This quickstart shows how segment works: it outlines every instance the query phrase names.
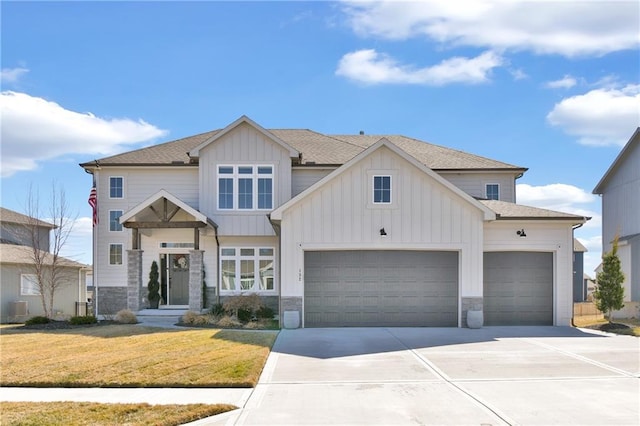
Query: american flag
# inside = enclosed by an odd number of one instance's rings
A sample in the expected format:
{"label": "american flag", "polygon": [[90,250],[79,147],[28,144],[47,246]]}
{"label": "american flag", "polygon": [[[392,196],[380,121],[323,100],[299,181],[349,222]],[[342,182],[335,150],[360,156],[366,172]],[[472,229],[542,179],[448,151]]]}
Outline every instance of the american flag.
{"label": "american flag", "polygon": [[94,185],[90,191],[90,195],[88,200],[88,204],[92,207],[93,213],[93,226],[96,226],[98,223],[98,219],[97,198],[97,191],[95,185]]}

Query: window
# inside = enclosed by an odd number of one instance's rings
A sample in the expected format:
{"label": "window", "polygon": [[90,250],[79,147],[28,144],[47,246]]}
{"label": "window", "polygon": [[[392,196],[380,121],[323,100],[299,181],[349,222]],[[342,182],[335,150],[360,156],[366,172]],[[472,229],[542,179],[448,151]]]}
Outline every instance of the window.
{"label": "window", "polygon": [[123,261],[123,245],[121,244],[110,244],[109,247],[109,264],[112,265],[122,265]]}
{"label": "window", "polygon": [[110,177],[110,198],[123,198],[123,177]]}
{"label": "window", "polygon": [[271,291],[275,290],[274,281],[274,248],[221,248],[220,252],[221,256],[221,292],[264,291]]}
{"label": "window", "polygon": [[391,203],[391,176],[373,176],[373,203],[376,204],[384,203],[386,204]]}
{"label": "window", "polygon": [[486,184],[486,199],[491,200],[499,200],[499,184]]}
{"label": "window", "polygon": [[119,221],[120,217],[123,213],[123,211],[121,210],[110,210],[109,213],[109,231],[116,232],[122,231],[123,230],[123,226],[121,225]]}
{"label": "window", "polygon": [[37,296],[41,294],[37,282],[37,276],[34,274],[21,274],[21,284],[20,291],[21,295],[26,296]]}
{"label": "window", "polygon": [[241,166],[218,166],[218,208],[222,210],[271,210],[273,207],[273,166],[262,166],[245,165]]}

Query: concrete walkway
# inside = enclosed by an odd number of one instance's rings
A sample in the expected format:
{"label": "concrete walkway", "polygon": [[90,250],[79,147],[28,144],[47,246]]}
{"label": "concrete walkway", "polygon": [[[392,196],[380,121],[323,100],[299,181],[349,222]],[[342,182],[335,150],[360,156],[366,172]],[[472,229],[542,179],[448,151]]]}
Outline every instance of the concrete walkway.
{"label": "concrete walkway", "polygon": [[[226,403],[236,405],[242,409],[190,423],[191,426],[214,425],[371,425],[435,424],[442,425],[638,425],[640,419],[640,339],[566,327],[487,327],[479,330],[444,328],[371,328],[282,330],[267,361],[257,387],[253,389],[58,389],[0,388],[0,401],[67,401],[175,403]],[[167,320],[165,327],[176,327]]]}

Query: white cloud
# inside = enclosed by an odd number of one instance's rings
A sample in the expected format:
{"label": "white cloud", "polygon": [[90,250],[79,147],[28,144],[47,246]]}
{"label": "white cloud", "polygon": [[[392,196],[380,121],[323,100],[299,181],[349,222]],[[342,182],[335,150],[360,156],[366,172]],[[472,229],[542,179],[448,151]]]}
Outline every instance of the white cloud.
{"label": "white cloud", "polygon": [[3,83],[14,83],[18,81],[23,75],[29,72],[29,69],[21,67],[15,68],[3,68],[0,72],[0,81]]}
{"label": "white cloud", "polygon": [[81,113],[65,109],[56,103],[22,93],[7,91],[0,94],[0,112],[2,116],[2,127],[1,131],[2,143],[2,176],[6,177],[20,171],[31,170],[37,167],[38,162],[62,156],[70,153],[107,155],[119,152],[125,145],[152,140],[168,133],[142,120],[135,121],[127,118],[101,118],[89,113]]}
{"label": "white cloud", "polygon": [[490,51],[485,52],[474,58],[455,57],[443,61],[433,66],[415,69],[414,67],[399,64],[392,58],[373,49],[354,51],[344,55],[339,62],[336,74],[360,82],[370,84],[390,83],[397,84],[413,84],[439,86],[455,83],[461,83],[474,84],[486,82],[492,69],[501,65],[503,61],[501,57],[495,53]]}
{"label": "white cloud", "polygon": [[565,75],[563,78],[558,80],[547,82],[544,86],[552,89],[563,88],[567,89],[572,87],[576,85],[577,84],[577,80],[573,77],[569,75]]}
{"label": "white cloud", "polygon": [[422,36],[441,43],[457,46],[471,46],[495,49],[526,50],[541,54],[560,54],[568,57],[593,55],[598,56],[617,51],[637,48],[640,44],[638,37],[638,23],[640,19],[640,11],[636,1],[586,1],[570,2],[548,1],[517,2],[506,0],[428,0],[408,2],[386,1],[343,1],[343,10],[352,29],[359,35],[399,40]]}
{"label": "white cloud", "polygon": [[597,146],[616,145],[624,145],[633,132],[640,124],[640,85],[628,85],[622,88],[611,87],[595,89],[583,94],[567,98],[556,104],[547,117],[548,122],[553,125],[561,127],[565,133],[579,137],[580,144]]}

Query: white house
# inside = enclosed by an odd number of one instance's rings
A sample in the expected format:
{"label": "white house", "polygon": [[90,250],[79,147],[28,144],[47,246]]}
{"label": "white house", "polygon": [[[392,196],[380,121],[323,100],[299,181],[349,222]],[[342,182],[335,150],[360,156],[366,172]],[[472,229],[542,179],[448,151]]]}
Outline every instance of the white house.
{"label": "white house", "polygon": [[268,130],[244,116],[222,129],[81,164],[96,179],[99,224],[94,228],[94,282],[99,313],[126,308],[137,310],[146,307],[146,284],[152,261],[160,265],[163,308],[201,309],[229,296],[256,292],[282,315],[297,316],[301,326],[465,326],[468,310],[483,310],[485,325],[526,324],[569,325],[572,316],[573,230],[589,218],[516,204],[515,181],[528,169],[398,135],[327,135],[308,130]]}
{"label": "white house", "polygon": [[592,192],[602,196],[602,233],[603,253],[611,250],[614,238],[618,235],[618,253],[625,278],[624,284],[625,292],[625,309],[616,315],[624,317],[638,317],[640,313],[640,128],[637,129]]}

